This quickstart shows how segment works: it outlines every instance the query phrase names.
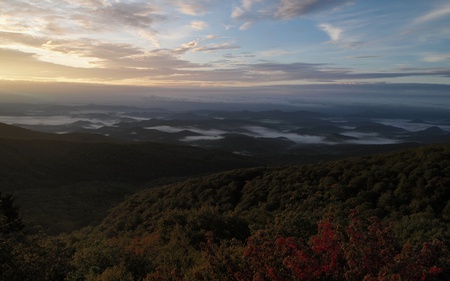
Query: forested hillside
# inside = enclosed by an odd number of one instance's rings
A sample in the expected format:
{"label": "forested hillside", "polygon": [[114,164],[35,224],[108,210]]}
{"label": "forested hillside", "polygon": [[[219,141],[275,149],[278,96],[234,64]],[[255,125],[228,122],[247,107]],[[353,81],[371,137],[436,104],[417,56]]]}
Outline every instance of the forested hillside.
{"label": "forested hillside", "polygon": [[[343,160],[331,163],[275,168],[256,168],[235,170],[144,190],[132,196],[116,207],[100,225],[57,238],[56,242],[47,238],[25,237],[21,240],[3,238],[9,248],[3,249],[9,255],[14,257],[7,265],[5,273],[14,269],[24,274],[20,280],[59,280],[48,278],[57,273],[69,280],[446,280],[450,274],[449,240],[450,236],[450,145],[434,145],[394,153]],[[46,262],[45,258],[38,263],[24,257],[28,254],[37,255],[36,250],[51,256],[59,252],[57,262]],[[26,279],[26,272],[34,270],[40,279]]]}
{"label": "forested hillside", "polygon": [[101,221],[108,210],[123,200],[126,195],[131,195],[145,186],[154,185],[190,177],[243,167],[257,166],[251,159],[229,153],[186,146],[161,144],[146,142],[120,142],[103,136],[91,134],[66,134],[60,135],[36,132],[8,125],[0,124],[0,191],[14,194],[22,208],[22,213],[25,221],[34,228],[44,230],[50,233],[69,232],[91,223]]}

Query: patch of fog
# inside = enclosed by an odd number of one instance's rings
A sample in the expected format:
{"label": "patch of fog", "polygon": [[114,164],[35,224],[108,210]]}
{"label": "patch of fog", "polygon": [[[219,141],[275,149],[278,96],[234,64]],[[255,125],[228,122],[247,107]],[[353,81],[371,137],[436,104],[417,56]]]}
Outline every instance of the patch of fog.
{"label": "patch of fog", "polygon": [[373,138],[371,139],[364,139],[347,141],[347,143],[358,144],[376,144],[380,145],[385,144],[393,144],[401,142],[401,141],[393,139],[381,138]]}
{"label": "patch of fog", "polygon": [[219,140],[225,138],[222,136],[188,136],[180,140],[183,141],[190,142],[194,141],[205,140]]}
{"label": "patch of fog", "polygon": [[269,119],[262,119],[264,120],[260,120],[260,122],[268,124],[278,124],[282,123],[281,121]]}
{"label": "patch of fog", "polygon": [[180,128],[168,126],[162,125],[161,126],[145,127],[144,128],[144,129],[155,130],[156,130],[169,133],[174,133],[179,132],[185,130]]}
{"label": "patch of fog", "polygon": [[446,131],[450,131],[450,126],[446,125],[437,125],[430,123],[413,123],[409,122],[412,120],[400,119],[374,119],[374,121],[380,123],[384,125],[389,125],[407,130],[413,132],[421,131],[429,128],[434,126]]}
{"label": "patch of fog", "polygon": [[308,144],[321,143],[325,143],[323,137],[319,136],[305,135],[301,135],[293,133],[289,133],[277,131],[263,127],[255,126],[249,126],[244,128],[252,132],[252,134],[248,134],[248,132],[246,135],[259,137],[274,138],[278,138],[283,137],[293,141],[300,144]]}
{"label": "patch of fog", "polygon": [[379,136],[379,134],[375,133],[371,133],[351,132],[344,132],[346,133],[341,133],[341,135],[346,136],[358,138],[358,140],[350,140],[346,141],[346,143],[359,144],[390,144],[397,143],[401,142],[399,140],[384,138]]}
{"label": "patch of fog", "polygon": [[80,121],[86,121],[94,123],[83,127],[83,128],[90,129],[97,129],[105,125],[112,126],[120,120],[114,118],[114,119],[109,120],[93,118],[84,118],[74,117],[68,116],[56,115],[54,116],[0,116],[0,122],[13,125],[36,125],[55,126],[68,125],[75,122]]}
{"label": "patch of fog", "polygon": [[173,126],[160,125],[162,126],[146,127],[143,129],[152,129],[170,133],[174,133],[179,132],[186,130],[206,136],[209,136],[216,137],[221,135],[227,133],[226,131],[215,129],[201,129],[194,127],[171,127]]}
{"label": "patch of fog", "polygon": [[329,117],[325,118],[319,118],[326,121],[330,121],[334,123],[347,123],[348,121],[341,117]]}
{"label": "patch of fog", "polygon": [[233,151],[232,153],[234,154],[246,156],[250,156],[253,154],[247,151]]}
{"label": "patch of fog", "polygon": [[367,138],[365,139],[372,138],[378,138],[379,136],[379,134],[377,133],[370,133],[358,132],[352,131],[349,131],[341,133],[341,135],[358,138]]}
{"label": "patch of fog", "polygon": [[323,137],[318,136],[306,135],[301,135],[289,133],[287,133],[283,135],[283,136],[297,143],[305,144],[309,144],[322,143],[322,144],[329,143],[325,141]]}
{"label": "patch of fog", "polygon": [[156,118],[140,117],[125,115],[120,115],[120,117],[125,118],[133,119],[135,121],[144,121],[152,119],[158,119]]}
{"label": "patch of fog", "polygon": [[82,126],[83,129],[95,130],[100,128],[106,125],[102,123],[93,123],[89,125]]}
{"label": "patch of fog", "polygon": [[77,121],[80,119],[74,119],[68,116],[0,116],[0,122],[8,124],[12,124],[35,125],[53,125],[53,126],[69,124]]}

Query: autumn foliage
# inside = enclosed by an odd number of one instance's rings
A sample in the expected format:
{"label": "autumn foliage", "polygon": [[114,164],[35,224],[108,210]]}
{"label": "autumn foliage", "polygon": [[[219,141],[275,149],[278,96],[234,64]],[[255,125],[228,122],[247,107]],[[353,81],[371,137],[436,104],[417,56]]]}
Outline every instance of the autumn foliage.
{"label": "autumn foliage", "polygon": [[264,232],[259,232],[248,239],[246,246],[241,255],[237,257],[230,255],[229,248],[217,245],[209,238],[204,248],[207,254],[207,259],[210,272],[218,280],[236,280],[240,281],[259,280],[272,280],[277,281],[292,280],[447,280],[450,273],[450,257],[447,246],[441,241],[435,241],[418,245],[400,245],[394,236],[391,225],[385,225],[375,218],[365,219],[361,218],[355,210],[349,215],[349,225],[345,227],[336,223],[332,217],[321,220],[318,225],[317,234],[313,236],[307,241],[293,237],[267,237]]}
{"label": "autumn foliage", "polygon": [[236,170],[147,189],[129,197],[112,211],[100,225],[53,237],[28,231],[31,227],[22,224],[20,210],[14,203],[14,197],[0,194],[0,281],[18,280],[23,281],[55,280],[78,281],[135,280],[139,281],[162,280],[217,280],[252,281],[273,280],[277,281],[298,280],[450,280],[450,188],[450,146],[432,146],[428,148],[322,164],[281,168],[260,168]]}

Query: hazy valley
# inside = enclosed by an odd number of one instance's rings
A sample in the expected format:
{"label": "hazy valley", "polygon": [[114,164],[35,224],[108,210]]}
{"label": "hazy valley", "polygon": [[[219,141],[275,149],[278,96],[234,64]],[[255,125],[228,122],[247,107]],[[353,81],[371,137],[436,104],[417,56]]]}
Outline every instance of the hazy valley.
{"label": "hazy valley", "polygon": [[[255,111],[205,110],[173,111],[163,109],[91,105],[68,106],[16,104],[2,107],[0,132],[1,193],[6,203],[11,193],[20,209],[5,214],[2,249],[13,259],[3,261],[5,280],[110,280],[108,276],[117,280],[225,280],[228,275],[240,280],[251,280],[255,274],[263,274],[267,280],[303,280],[296,270],[314,270],[303,279],[308,280],[315,274],[331,277],[330,273],[313,268],[311,263],[327,263],[327,258],[318,252],[314,256],[309,251],[330,237],[320,228],[327,224],[343,245],[335,254],[342,255],[338,268],[352,268],[352,259],[343,257],[360,251],[363,244],[350,242],[355,238],[348,227],[358,227],[362,235],[373,242],[363,251],[373,251],[381,247],[391,247],[386,259],[373,273],[359,269],[355,276],[395,276],[427,276],[431,280],[443,278],[449,270],[448,250],[450,209],[449,170],[450,119],[444,114],[422,114],[415,112],[388,115],[372,112],[329,114],[324,112],[271,110]],[[400,273],[413,256],[422,264],[415,272]],[[296,239],[296,252],[286,253],[281,239]],[[304,265],[285,266],[283,260],[296,258],[300,253],[305,258]],[[27,260],[23,255],[59,255],[59,259]],[[427,243],[434,243],[428,257],[420,255]],[[41,277],[25,277],[33,270]],[[399,268],[391,268],[395,258]],[[401,247],[412,247],[409,253]],[[373,255],[366,262],[373,263]]]}

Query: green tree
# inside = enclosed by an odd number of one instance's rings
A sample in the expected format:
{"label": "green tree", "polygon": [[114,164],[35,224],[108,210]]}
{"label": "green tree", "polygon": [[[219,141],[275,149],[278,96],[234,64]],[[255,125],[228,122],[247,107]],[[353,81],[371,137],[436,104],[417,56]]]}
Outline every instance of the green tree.
{"label": "green tree", "polygon": [[3,194],[0,191],[0,234],[8,234],[22,230],[24,226],[23,225],[22,220],[19,216],[19,208],[14,204],[15,199],[12,195],[8,194]]}

